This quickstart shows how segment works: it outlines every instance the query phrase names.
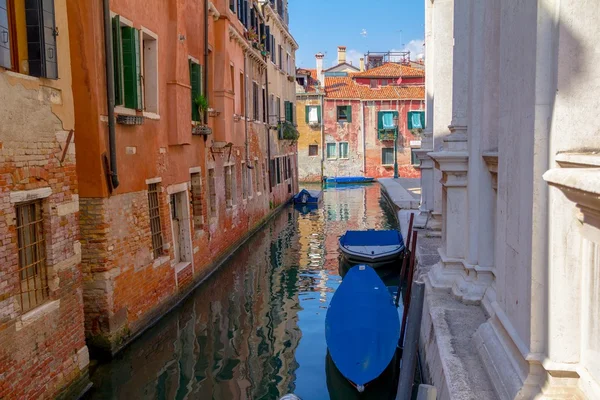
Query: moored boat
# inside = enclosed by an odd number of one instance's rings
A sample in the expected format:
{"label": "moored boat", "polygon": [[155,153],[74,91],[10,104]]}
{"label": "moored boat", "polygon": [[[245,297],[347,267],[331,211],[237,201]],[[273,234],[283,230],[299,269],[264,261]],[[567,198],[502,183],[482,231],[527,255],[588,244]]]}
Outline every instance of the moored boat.
{"label": "moored boat", "polygon": [[339,238],[339,248],[344,261],[351,265],[360,264],[367,264],[374,268],[379,268],[396,264],[400,261],[405,248],[402,236],[400,232],[396,230],[379,230],[351,231],[349,230]]}
{"label": "moored boat", "polygon": [[334,294],[326,315],[326,340],[330,356],[337,369],[358,392],[362,392],[388,368],[395,358],[400,331],[400,320],[393,300],[384,283],[370,266],[358,265],[350,270]]}
{"label": "moored boat", "polygon": [[313,205],[319,205],[322,201],[323,195],[322,191],[319,191],[303,189],[293,197],[294,204]]}
{"label": "moored boat", "polygon": [[371,177],[351,176],[345,177],[324,177],[323,181],[327,184],[350,184],[369,183],[375,181],[375,178]]}

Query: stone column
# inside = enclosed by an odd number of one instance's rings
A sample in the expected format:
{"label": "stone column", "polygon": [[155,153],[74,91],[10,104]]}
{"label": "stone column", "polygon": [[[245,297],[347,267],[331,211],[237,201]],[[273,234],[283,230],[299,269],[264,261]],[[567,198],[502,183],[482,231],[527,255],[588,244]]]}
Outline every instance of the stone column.
{"label": "stone column", "polygon": [[[433,136],[432,152],[441,151],[443,147],[443,139],[449,134],[448,127],[452,119],[452,95],[453,79],[451,79],[453,68],[453,52],[454,0],[435,0],[430,6],[432,10],[432,41],[429,45],[432,49],[433,57],[425,63],[432,64],[428,74],[430,78],[440,77],[435,82],[435,101],[431,98],[432,118],[429,125]],[[442,186],[440,182],[442,178],[442,172],[437,169],[433,170],[433,209],[427,226],[433,230],[440,230],[442,226]],[[432,87],[434,81],[428,81],[427,86]]]}
{"label": "stone column", "polygon": [[425,56],[426,115],[426,124],[421,139],[421,145],[420,149],[414,151],[417,157],[420,161],[421,181],[421,201],[418,214],[414,222],[415,227],[420,228],[426,228],[432,211],[434,206],[433,202],[434,180],[434,162],[426,153],[433,151],[434,86],[434,62],[433,17],[434,9],[432,0],[425,0],[426,25],[425,30]]}

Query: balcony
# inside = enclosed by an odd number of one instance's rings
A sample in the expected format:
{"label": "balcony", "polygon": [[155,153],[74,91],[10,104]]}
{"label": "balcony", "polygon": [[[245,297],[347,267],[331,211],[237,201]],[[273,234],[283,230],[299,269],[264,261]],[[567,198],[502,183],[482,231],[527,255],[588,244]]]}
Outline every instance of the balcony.
{"label": "balcony", "polygon": [[392,141],[396,139],[397,138],[398,130],[397,128],[393,128],[389,129],[379,129],[378,132],[378,139],[381,141]]}

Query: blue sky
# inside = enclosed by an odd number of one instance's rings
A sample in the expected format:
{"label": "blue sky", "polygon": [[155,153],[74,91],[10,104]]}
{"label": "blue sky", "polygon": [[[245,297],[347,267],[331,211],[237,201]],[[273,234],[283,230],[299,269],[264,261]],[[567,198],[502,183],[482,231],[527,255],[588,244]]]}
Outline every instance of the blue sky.
{"label": "blue sky", "polygon": [[358,60],[366,51],[410,50],[412,58],[423,51],[424,23],[424,0],[288,0],[289,7],[290,29],[300,47],[296,54],[296,63],[298,67],[315,68],[315,53],[320,52],[327,53],[323,66],[327,68],[337,63],[337,46],[344,44],[347,48],[347,59],[358,66]]}

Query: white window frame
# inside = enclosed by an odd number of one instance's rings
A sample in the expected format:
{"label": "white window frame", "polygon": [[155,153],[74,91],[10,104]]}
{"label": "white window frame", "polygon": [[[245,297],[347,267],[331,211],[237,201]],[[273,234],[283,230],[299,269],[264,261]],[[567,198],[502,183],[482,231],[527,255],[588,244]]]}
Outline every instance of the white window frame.
{"label": "white window frame", "polygon": [[[339,150],[338,154],[339,154],[338,158],[341,159],[349,159],[349,142],[345,141],[338,143]],[[344,144],[346,145],[346,156],[344,157],[342,157],[342,153],[341,148],[343,143]]]}
{"label": "white window frame", "polygon": [[[157,34],[142,26],[140,31],[141,55],[142,86],[143,106],[144,106],[143,115],[151,119],[160,119],[159,104],[160,104],[159,97],[159,65],[158,61],[159,39]],[[148,75],[146,68],[148,63],[154,64],[154,69]],[[150,42],[154,42],[151,49],[147,51],[145,43],[146,40]],[[152,52],[153,54],[147,57],[147,52]]]}
{"label": "white window frame", "polygon": [[[325,155],[328,160],[336,160],[337,158],[337,150],[338,144],[335,142],[330,142],[326,143],[326,153]],[[329,152],[330,145],[333,145],[334,152],[333,157],[330,157]]]}

